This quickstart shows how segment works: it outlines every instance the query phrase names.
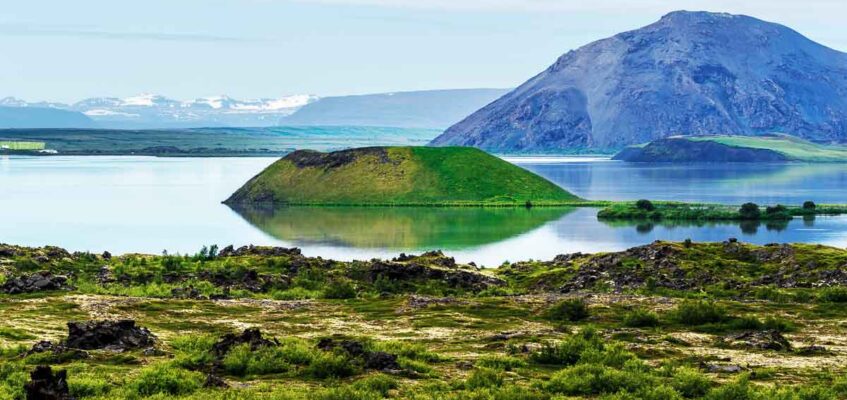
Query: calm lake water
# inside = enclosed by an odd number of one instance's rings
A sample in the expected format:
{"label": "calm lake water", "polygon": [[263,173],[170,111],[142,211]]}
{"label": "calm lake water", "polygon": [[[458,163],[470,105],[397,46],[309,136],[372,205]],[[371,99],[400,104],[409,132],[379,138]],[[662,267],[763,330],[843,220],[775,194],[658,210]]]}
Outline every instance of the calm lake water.
{"label": "calm lake water", "polygon": [[[51,244],[75,250],[158,253],[162,251],[192,253],[209,244],[260,244],[302,247],[305,254],[345,260],[395,256],[399,253],[443,249],[458,259],[493,267],[505,260],[549,259],[560,253],[618,250],[658,240],[722,241],[730,237],[757,243],[782,242],[810,242],[847,247],[847,217],[819,217],[814,220],[795,219],[786,224],[724,224],[686,225],[607,223],[596,220],[596,209],[439,209],[411,208],[305,208],[233,210],[219,202],[274,160],[263,158],[41,157],[0,156],[0,242],[36,246]],[[798,204],[808,199],[821,203],[847,203],[847,165],[772,164],[768,165],[634,165],[600,159],[546,158],[508,159],[538,173],[582,197],[593,199],[663,199],[737,204],[746,202]]]}

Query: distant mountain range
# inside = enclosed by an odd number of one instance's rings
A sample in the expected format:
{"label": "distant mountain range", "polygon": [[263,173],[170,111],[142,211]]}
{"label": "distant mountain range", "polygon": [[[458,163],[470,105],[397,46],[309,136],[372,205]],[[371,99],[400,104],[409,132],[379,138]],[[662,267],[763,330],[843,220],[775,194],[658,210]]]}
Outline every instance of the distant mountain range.
{"label": "distant mountain range", "polygon": [[315,125],[380,126],[410,128],[433,128],[444,129],[457,122],[472,112],[490,103],[509,91],[508,89],[456,89],[448,90],[415,91],[351,96],[325,97],[304,106],[293,114],[280,120],[281,125]]}
{"label": "distant mountain range", "polygon": [[0,99],[0,104],[6,111],[0,115],[0,127],[10,128],[47,127],[72,128],[147,129],[214,127],[266,127],[283,125],[296,126],[362,126],[443,129],[457,122],[470,113],[507,93],[507,89],[460,89],[407,92],[319,98],[312,95],[296,95],[273,99],[237,100],[227,96],[206,97],[188,101],[175,100],[159,95],[147,94],[124,98],[104,97],[90,98],[71,104],[43,102],[28,102],[12,97]]}
{"label": "distant mountain range", "polygon": [[[80,114],[88,118],[67,120],[65,125],[57,126],[67,128],[96,126],[103,128],[137,129],[142,128],[181,128],[217,126],[226,127],[242,127],[273,126],[277,124],[280,118],[291,114],[304,105],[317,100],[317,96],[305,95],[296,95],[273,99],[237,100],[227,96],[206,97],[188,101],[175,100],[159,95],[143,94],[138,96],[123,98],[106,97],[90,98],[71,104],[41,102],[31,103],[11,97],[0,99],[0,107],[6,107],[9,119],[0,118],[0,126],[13,127],[57,127],[55,126],[40,126],[41,122],[26,120],[32,109],[55,110]],[[14,120],[10,117],[16,110],[20,113],[16,118],[18,126],[7,126]]]}
{"label": "distant mountain range", "polygon": [[678,11],[668,14],[654,24],[592,43],[563,55],[550,67],[509,93],[454,125],[433,141],[433,145],[466,145],[501,153],[524,152],[548,153],[583,149],[613,149],[675,135],[720,134],[747,135],[782,132],[819,142],[847,142],[847,54],[823,46],[784,26],[745,16],[719,13]]}

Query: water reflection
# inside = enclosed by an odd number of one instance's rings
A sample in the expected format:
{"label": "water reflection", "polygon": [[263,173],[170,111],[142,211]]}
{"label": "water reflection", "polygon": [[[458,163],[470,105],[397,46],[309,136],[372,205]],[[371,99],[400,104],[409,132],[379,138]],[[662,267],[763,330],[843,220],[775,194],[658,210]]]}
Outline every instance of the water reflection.
{"label": "water reflection", "polygon": [[802,221],[803,226],[808,227],[814,227],[815,216],[808,216],[801,219],[791,220],[765,221],[664,221],[642,220],[635,221],[617,220],[599,220],[606,225],[615,228],[619,228],[634,227],[635,231],[641,234],[650,234],[658,227],[664,229],[683,228],[714,229],[722,227],[727,228],[737,227],[743,235],[756,235],[760,229],[765,229],[766,231],[779,233],[787,230],[792,221]]}
{"label": "water reflection", "polygon": [[499,242],[525,233],[564,216],[574,210],[570,208],[467,208],[363,207],[256,207],[234,209],[245,219],[270,236],[302,246],[325,245],[406,250],[429,249],[461,249]]}

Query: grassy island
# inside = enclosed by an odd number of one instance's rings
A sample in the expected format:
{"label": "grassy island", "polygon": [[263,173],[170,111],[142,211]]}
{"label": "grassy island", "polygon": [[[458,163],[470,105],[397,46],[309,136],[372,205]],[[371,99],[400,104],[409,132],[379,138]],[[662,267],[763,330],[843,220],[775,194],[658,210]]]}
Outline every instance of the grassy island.
{"label": "grassy island", "polygon": [[24,400],[29,388],[48,388],[78,400],[133,399],[262,399],[275,400],[482,399],[486,400],[633,399],[738,399],[833,400],[847,398],[847,327],[846,250],[817,245],[747,245],[731,239],[721,243],[656,243],[613,253],[560,255],[551,260],[508,263],[492,270],[459,263],[441,252],[399,256],[390,260],[343,262],[305,256],[297,249],[258,247],[205,248],[193,255],[168,255],[71,253],[57,247],[31,248],[0,244],[0,399]]}
{"label": "grassy island", "polygon": [[368,147],[326,153],[304,150],[293,152],[270,166],[248,182],[225,202],[231,205],[260,204],[264,203],[292,205],[478,206],[534,206],[571,204],[579,199],[553,183],[537,175],[477,149],[460,147],[433,148],[429,147]]}
{"label": "grassy island", "polygon": [[677,136],[660,139],[641,145],[628,147],[613,157],[618,160],[636,162],[802,162],[847,162],[847,146],[813,143],[793,136],[780,134],[769,134],[760,136],[710,135],[698,136]]}
{"label": "grassy island", "polygon": [[847,205],[817,205],[809,200],[800,206],[786,206],[777,204],[773,206],[761,207],[754,203],[746,203],[740,206],[713,204],[704,204],[673,202],[654,202],[643,199],[635,202],[616,202],[601,209],[598,213],[598,218],[606,219],[649,220],[703,221],[780,221],[789,220],[796,216],[837,215],[847,213]]}

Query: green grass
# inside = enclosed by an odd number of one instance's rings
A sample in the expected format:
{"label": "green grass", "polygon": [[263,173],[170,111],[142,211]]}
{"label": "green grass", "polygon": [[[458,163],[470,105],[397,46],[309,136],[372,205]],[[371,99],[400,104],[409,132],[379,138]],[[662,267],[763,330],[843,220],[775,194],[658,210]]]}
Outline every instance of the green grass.
{"label": "green grass", "polygon": [[790,160],[813,162],[847,162],[847,147],[840,146],[815,144],[789,135],[745,136],[717,135],[715,136],[698,136],[686,137],[692,141],[711,141],[730,146],[739,147],[771,150],[787,156]]}
{"label": "green grass", "polygon": [[45,142],[23,141],[0,141],[0,150],[4,150],[27,151],[34,151],[41,150],[45,149]]}
{"label": "green grass", "polygon": [[546,179],[477,149],[454,147],[439,148],[421,147],[388,147],[375,150],[352,150],[352,160],[338,165],[297,166],[297,153],[276,162],[240,189],[227,201],[231,204],[272,203],[295,205],[379,205],[468,206],[489,205],[493,206],[564,205],[581,200]]}

